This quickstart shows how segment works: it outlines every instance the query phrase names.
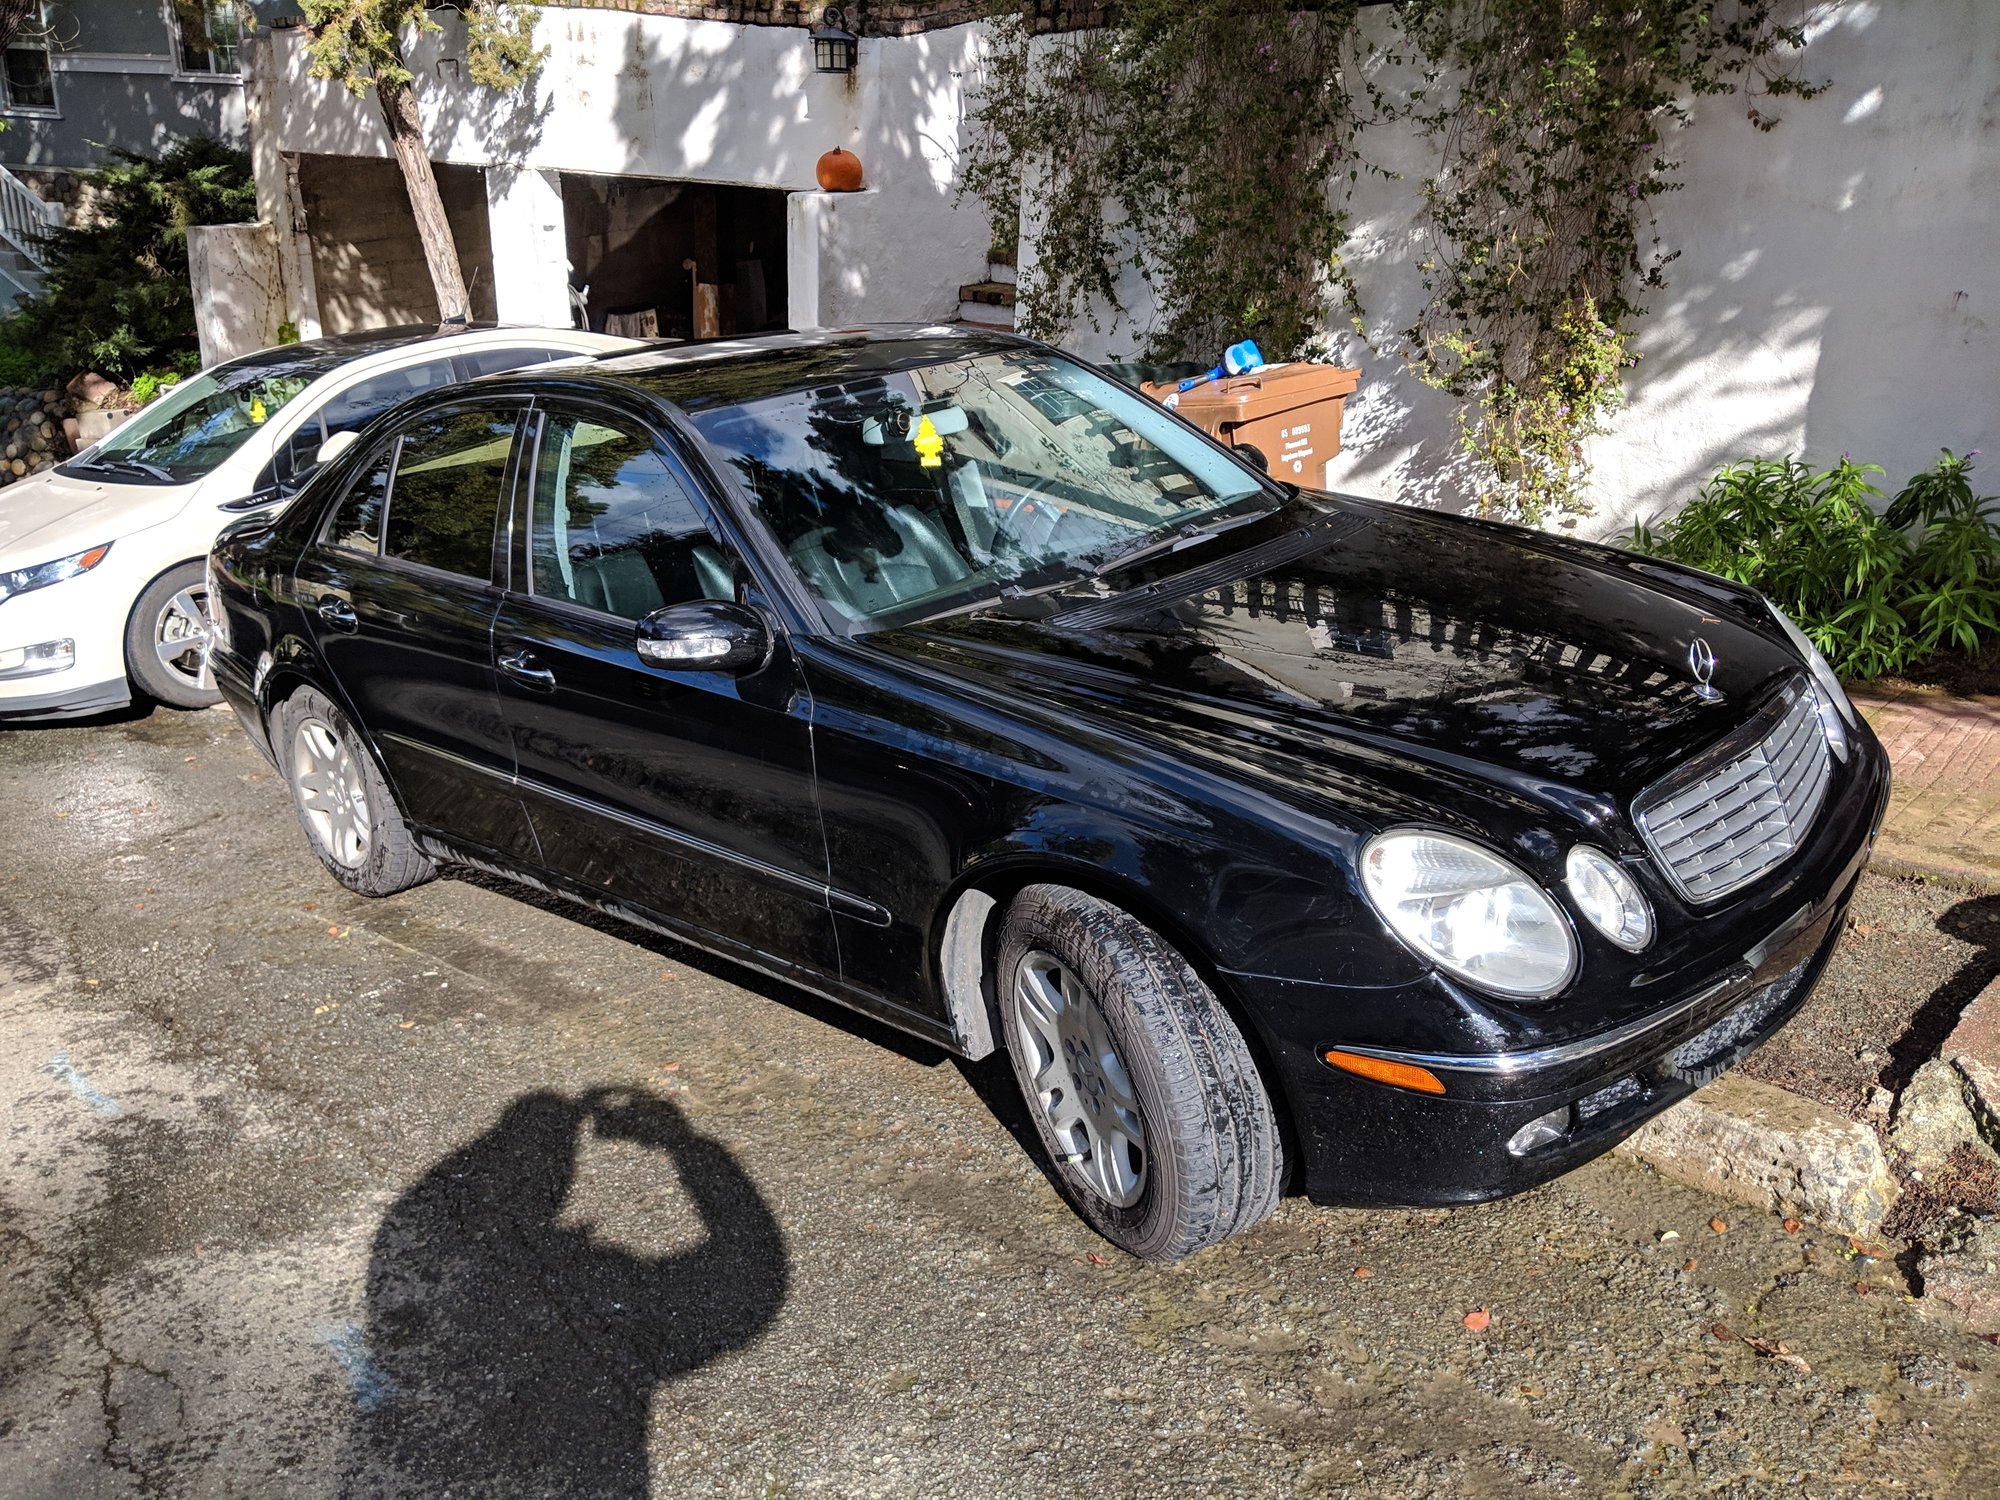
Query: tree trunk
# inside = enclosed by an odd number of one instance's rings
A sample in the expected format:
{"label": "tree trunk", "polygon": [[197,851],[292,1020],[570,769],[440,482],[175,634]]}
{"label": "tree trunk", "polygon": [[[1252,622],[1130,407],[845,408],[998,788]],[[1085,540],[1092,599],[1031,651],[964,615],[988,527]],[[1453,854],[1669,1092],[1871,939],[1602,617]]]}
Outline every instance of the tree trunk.
{"label": "tree trunk", "polygon": [[465,322],[469,317],[469,300],[450,225],[441,199],[427,149],[415,94],[409,83],[376,78],[376,91],[405,183],[418,234],[434,289],[442,323]]}

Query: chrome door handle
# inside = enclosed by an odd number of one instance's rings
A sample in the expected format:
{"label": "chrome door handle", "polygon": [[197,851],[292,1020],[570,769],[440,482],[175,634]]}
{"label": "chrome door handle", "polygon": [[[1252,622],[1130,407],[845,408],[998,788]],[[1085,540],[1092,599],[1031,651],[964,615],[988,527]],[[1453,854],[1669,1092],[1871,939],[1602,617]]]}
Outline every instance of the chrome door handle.
{"label": "chrome door handle", "polygon": [[358,624],[358,618],[351,604],[337,596],[329,594],[321,596],[317,606],[317,612],[322,619],[341,630],[354,630]]}
{"label": "chrome door handle", "polygon": [[556,684],[555,674],[547,668],[540,666],[532,653],[523,649],[504,652],[496,659],[499,669],[525,686],[538,691],[552,691]]}

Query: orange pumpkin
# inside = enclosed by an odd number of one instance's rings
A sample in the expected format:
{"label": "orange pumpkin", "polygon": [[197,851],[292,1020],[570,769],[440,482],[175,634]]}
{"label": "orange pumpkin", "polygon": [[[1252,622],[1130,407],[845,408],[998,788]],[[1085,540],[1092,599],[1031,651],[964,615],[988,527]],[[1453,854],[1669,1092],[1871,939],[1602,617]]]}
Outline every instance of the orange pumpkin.
{"label": "orange pumpkin", "polygon": [[853,192],[861,189],[863,181],[862,165],[858,157],[845,149],[837,147],[821,155],[817,164],[817,180],[822,189],[829,192]]}

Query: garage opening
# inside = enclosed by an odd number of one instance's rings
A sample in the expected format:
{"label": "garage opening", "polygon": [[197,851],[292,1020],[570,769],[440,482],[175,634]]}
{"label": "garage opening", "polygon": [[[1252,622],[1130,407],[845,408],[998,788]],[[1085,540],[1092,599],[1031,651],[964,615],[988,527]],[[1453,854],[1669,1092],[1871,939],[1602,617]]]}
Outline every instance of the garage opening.
{"label": "garage opening", "polygon": [[752,333],[786,327],[785,195],[782,190],[566,172],[561,177],[572,299],[584,324],[594,330],[640,337],[700,338]]}

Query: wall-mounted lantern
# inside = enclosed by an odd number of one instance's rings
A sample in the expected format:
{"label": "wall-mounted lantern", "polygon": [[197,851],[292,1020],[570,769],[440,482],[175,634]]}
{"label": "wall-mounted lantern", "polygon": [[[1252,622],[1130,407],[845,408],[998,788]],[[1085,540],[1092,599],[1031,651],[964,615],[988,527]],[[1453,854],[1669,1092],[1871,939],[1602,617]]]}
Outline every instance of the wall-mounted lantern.
{"label": "wall-mounted lantern", "polygon": [[815,71],[824,74],[851,74],[856,67],[858,52],[858,37],[844,29],[844,15],[840,8],[828,5],[822,13],[822,24],[812,31]]}

